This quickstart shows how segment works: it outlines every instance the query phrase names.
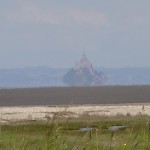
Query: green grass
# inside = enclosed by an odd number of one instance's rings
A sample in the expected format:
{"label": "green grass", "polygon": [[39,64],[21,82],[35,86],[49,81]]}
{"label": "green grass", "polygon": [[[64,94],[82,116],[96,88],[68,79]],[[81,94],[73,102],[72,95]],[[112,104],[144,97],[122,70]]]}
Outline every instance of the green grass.
{"label": "green grass", "polygon": [[[141,116],[143,115],[133,117],[129,116],[123,116],[119,115],[115,117],[110,117],[102,116],[104,117],[94,116],[87,116],[85,115],[75,119],[71,118],[67,119],[57,117],[53,120],[49,120],[45,122],[32,122],[16,123],[4,125],[1,125],[0,140],[0,149],[3,150],[150,150],[150,127],[149,116]],[[108,127],[113,125],[124,125],[129,127],[123,130],[119,130],[114,132],[108,131]],[[82,127],[95,127],[98,129],[91,131],[79,131],[78,129]]]}

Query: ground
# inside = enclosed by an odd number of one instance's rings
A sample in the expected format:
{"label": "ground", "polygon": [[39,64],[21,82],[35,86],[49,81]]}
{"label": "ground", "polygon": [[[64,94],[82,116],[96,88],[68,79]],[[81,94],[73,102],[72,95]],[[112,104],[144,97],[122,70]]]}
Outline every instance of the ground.
{"label": "ground", "polygon": [[2,123],[12,122],[14,121],[33,120],[45,120],[49,118],[49,119],[55,117],[53,116],[59,113],[62,116],[66,118],[77,118],[82,115],[87,115],[92,116],[90,115],[107,116],[125,115],[129,115],[133,116],[142,114],[143,115],[150,115],[150,104],[146,103],[142,103],[144,104],[127,104],[107,105],[69,105],[43,106],[36,106],[16,107],[0,107],[0,116],[1,114],[0,121]]}

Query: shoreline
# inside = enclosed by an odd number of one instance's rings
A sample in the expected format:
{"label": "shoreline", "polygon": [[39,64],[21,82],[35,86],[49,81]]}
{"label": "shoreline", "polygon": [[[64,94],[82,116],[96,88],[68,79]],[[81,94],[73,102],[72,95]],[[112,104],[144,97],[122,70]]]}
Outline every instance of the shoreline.
{"label": "shoreline", "polygon": [[37,106],[22,106],[16,107],[18,106],[8,107],[0,107],[0,123],[5,123],[21,121],[35,120],[40,121],[50,119],[52,119],[56,113],[65,118],[77,118],[83,115],[87,115],[92,116],[92,115],[105,116],[112,117],[110,116],[125,115],[129,115],[133,116],[140,115],[149,115],[150,117],[150,103],[137,103],[131,104],[128,103],[124,104],[103,104],[95,105],[97,104],[89,105],[90,104],[84,105],[61,105],[63,106],[57,105]]}

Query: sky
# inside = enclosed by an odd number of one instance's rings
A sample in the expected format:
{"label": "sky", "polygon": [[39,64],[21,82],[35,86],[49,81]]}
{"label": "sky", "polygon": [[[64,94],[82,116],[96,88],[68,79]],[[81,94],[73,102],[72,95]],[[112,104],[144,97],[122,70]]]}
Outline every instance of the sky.
{"label": "sky", "polygon": [[15,68],[45,66],[56,68],[65,68],[72,67],[82,56],[84,52],[95,67],[119,68],[130,67],[150,67],[150,8],[149,10],[150,0],[0,0],[0,68]]}

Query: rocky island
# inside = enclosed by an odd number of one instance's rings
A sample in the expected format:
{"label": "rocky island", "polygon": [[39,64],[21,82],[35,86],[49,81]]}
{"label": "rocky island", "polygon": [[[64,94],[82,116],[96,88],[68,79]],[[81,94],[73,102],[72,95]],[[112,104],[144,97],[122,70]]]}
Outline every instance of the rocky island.
{"label": "rocky island", "polygon": [[72,86],[98,86],[103,85],[103,84],[106,80],[106,75],[104,73],[95,71],[92,64],[88,59],[84,53],[80,61],[64,75],[63,80],[67,85]]}

